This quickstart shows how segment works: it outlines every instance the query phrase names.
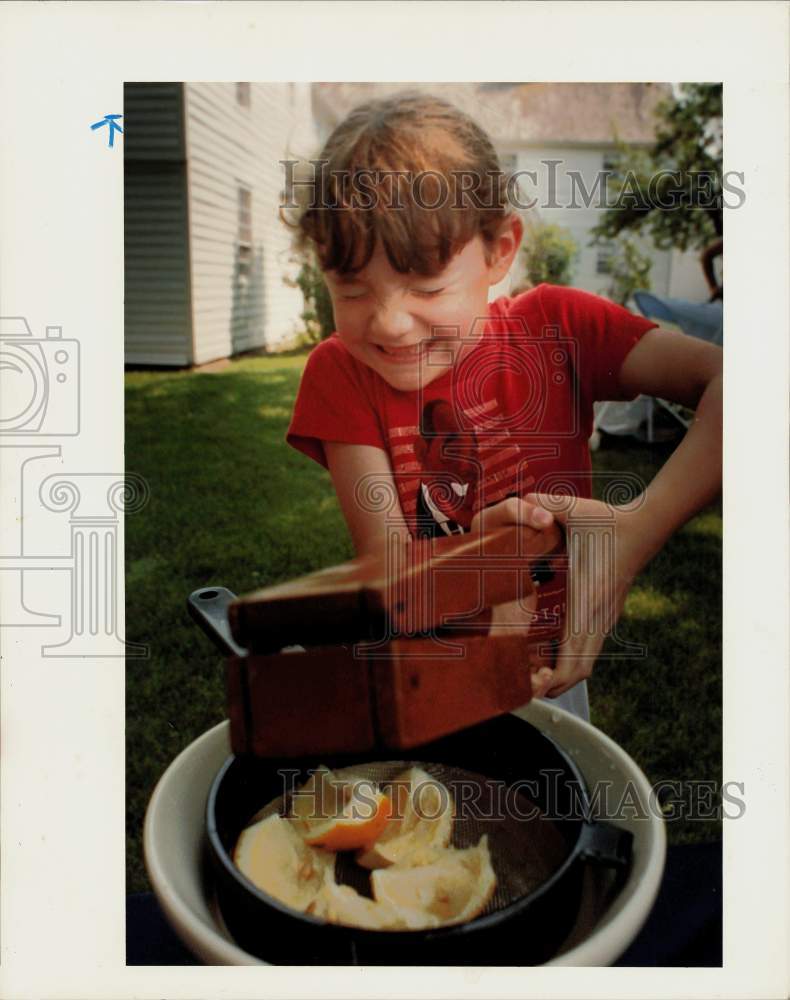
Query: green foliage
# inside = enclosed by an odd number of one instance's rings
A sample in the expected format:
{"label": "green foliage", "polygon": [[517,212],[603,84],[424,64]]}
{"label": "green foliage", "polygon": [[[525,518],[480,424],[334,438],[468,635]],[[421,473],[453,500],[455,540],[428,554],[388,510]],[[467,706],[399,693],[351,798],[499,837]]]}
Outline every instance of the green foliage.
{"label": "green foliage", "polygon": [[330,296],[317,260],[312,252],[306,252],[296,259],[301,262],[300,269],[294,282],[286,282],[301,289],[304,299],[304,308],[301,315],[304,326],[302,341],[304,346],[314,345],[331,335],[334,330],[334,318]]}
{"label": "green foliage", "polygon": [[523,250],[526,261],[527,277],[532,287],[544,282],[558,285],[569,285],[573,277],[573,266],[578,255],[578,246],[569,231],[564,227],[553,224],[542,224],[533,227],[526,232]]}
{"label": "green foliage", "polygon": [[608,260],[607,271],[612,279],[606,293],[611,300],[625,306],[635,291],[642,289],[650,290],[650,273],[652,266],[652,259],[642,251],[634,239],[622,235],[615,243],[612,255]]}
{"label": "green foliage", "polygon": [[619,142],[607,186],[607,203],[614,206],[607,209],[602,220],[593,230],[596,242],[611,240],[625,230],[649,234],[658,248],[700,249],[722,234],[722,88],[720,84],[695,84],[681,84],[679,96],[661,102],[656,110],[658,120],[655,141],[649,149],[635,149]]}

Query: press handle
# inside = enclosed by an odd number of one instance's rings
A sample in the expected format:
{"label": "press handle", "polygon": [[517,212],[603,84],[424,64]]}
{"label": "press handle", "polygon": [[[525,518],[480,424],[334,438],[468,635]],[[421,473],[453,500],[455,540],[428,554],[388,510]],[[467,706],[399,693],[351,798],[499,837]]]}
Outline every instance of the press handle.
{"label": "press handle", "polygon": [[633,848],[633,833],[604,821],[583,821],[579,844],[579,855],[583,861],[602,867],[612,868],[622,872],[630,865]]}
{"label": "press handle", "polygon": [[242,657],[247,655],[247,650],[236,643],[231,633],[228,618],[228,606],[237,598],[233,592],[223,587],[207,587],[192,591],[187,600],[187,607],[190,615],[210,640],[226,655]]}
{"label": "press handle", "polygon": [[564,534],[556,522],[541,531],[525,525],[508,525],[482,535],[475,533],[417,542],[360,558],[257,591],[234,602],[228,610],[232,637],[259,654],[276,651],[286,644],[301,641],[310,646],[324,646],[379,638],[383,633],[405,635],[421,634],[453,619],[473,625],[481,611],[528,596],[534,586],[522,570],[544,582],[551,578],[555,562],[564,546]]}

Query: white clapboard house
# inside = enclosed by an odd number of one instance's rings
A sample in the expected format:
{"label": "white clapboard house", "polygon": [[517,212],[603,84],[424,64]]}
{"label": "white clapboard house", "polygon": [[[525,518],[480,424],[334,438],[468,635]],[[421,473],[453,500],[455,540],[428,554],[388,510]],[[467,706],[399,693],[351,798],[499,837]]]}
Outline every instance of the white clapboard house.
{"label": "white clapboard house", "polygon": [[303,303],[301,291],[285,282],[299,270],[290,260],[291,236],[277,215],[284,176],[281,160],[314,154],[310,83],[126,83],[124,97],[125,223],[125,355],[127,364],[178,366],[198,365],[257,348],[275,350],[290,343],[299,326]]}
{"label": "white clapboard house", "polygon": [[[573,201],[569,177],[574,172],[589,192],[615,149],[615,137],[639,146],[654,140],[654,105],[671,91],[668,84],[632,83],[565,84],[561,83],[126,83],[124,110],[125,203],[125,345],[128,364],[179,366],[199,365],[254,349],[277,350],[290,345],[301,327],[302,294],[292,283],[299,266],[292,260],[291,235],[277,214],[285,176],[282,160],[314,157],[329,132],[355,104],[411,86],[432,91],[468,110],[490,133],[507,168],[536,172],[536,181],[523,184],[523,196],[537,199],[537,207],[524,213],[525,221],[557,222],[571,231],[580,249],[573,282],[578,287],[605,294],[610,281],[606,266],[608,247],[589,247],[590,233],[602,210]],[[696,254],[658,250],[644,243],[653,260],[651,283],[654,293],[704,302],[708,295]],[[504,294],[524,279],[518,268],[493,294]]]}

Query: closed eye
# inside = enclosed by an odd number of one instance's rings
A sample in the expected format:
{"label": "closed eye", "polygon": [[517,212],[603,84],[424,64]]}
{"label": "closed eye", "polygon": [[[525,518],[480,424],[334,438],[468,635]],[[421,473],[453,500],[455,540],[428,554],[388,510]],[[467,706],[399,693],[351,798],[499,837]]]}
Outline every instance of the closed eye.
{"label": "closed eye", "polygon": [[432,289],[413,289],[414,294],[426,297],[430,297],[438,295],[445,290],[443,287],[442,288]]}

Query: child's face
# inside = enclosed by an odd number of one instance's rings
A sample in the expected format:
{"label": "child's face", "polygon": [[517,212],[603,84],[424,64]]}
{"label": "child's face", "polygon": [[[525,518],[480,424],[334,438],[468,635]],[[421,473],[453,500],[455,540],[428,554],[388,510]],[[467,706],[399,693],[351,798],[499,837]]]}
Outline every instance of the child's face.
{"label": "child's face", "polygon": [[393,388],[404,391],[414,391],[429,384],[455,364],[471,349],[482,334],[483,322],[473,328],[475,319],[487,316],[488,289],[504,277],[517,250],[521,235],[521,222],[517,219],[510,221],[490,252],[490,262],[486,261],[483,240],[479,235],[465,245],[438,276],[428,278],[413,274],[400,274],[393,269],[382,246],[378,244],[367,266],[355,275],[343,276],[331,271],[325,274],[333,305],[336,329],[339,337],[353,357],[374,370]]}

